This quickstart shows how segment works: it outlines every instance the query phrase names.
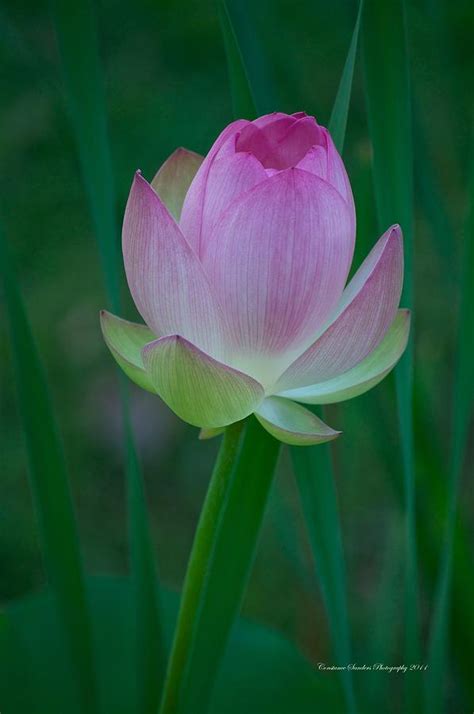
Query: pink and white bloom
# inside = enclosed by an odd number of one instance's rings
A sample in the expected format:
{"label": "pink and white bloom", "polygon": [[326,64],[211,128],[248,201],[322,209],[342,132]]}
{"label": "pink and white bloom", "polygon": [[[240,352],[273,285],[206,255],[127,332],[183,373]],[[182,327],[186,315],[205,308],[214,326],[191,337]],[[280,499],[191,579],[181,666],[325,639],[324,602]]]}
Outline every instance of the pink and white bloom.
{"label": "pink and white bloom", "polygon": [[410,312],[398,309],[403,279],[403,247],[400,227],[394,225],[385,232],[346,286],[354,249],[356,220],[352,193],[346,170],[327,130],[305,113],[290,115],[275,113],[252,121],[236,120],[221,133],[205,158],[181,148],[169,157],[150,184],[137,171],[130,192],[123,225],[123,255],[130,292],[147,326],[130,323],[103,311],[101,318],[103,334],[113,355],[126,374],[140,386],[159,395],[183,420],[212,432],[253,413],[271,434],[289,444],[310,444],[330,440],[339,435],[300,404],[335,403],[361,394],[382,380],[400,358],[408,339]]}

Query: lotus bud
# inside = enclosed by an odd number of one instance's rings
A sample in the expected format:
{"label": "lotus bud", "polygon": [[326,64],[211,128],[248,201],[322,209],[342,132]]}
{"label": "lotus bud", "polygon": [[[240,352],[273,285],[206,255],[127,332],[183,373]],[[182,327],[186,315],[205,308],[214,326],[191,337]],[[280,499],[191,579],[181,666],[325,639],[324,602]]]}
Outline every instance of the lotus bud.
{"label": "lotus bud", "polygon": [[403,279],[403,247],[400,226],[391,226],[376,243],[351,280],[347,282],[353,256],[356,227],[354,203],[347,172],[327,130],[303,112],[290,115],[275,112],[252,121],[237,120],[224,129],[205,158],[180,148],[165,161],[150,185],[138,171],[133,181],[123,223],[123,254],[129,289],[146,325],[133,324],[103,311],[100,318],[105,341],[119,365],[137,385],[159,395],[177,415],[210,436],[253,413],[272,435],[288,444],[315,444],[333,439],[339,435],[301,404],[325,404],[350,399],[372,388],[393,368],[406,347],[411,319],[408,310],[398,309]]}

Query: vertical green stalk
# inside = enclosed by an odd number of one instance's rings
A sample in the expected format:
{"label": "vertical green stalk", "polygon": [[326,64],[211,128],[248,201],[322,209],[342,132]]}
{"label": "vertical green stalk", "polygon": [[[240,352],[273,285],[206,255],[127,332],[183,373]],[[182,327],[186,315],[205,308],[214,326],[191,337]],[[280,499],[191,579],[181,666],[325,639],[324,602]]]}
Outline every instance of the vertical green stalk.
{"label": "vertical green stalk", "polygon": [[231,19],[227,5],[225,0],[220,0],[219,5],[219,16],[226,54],[231,93],[233,113],[234,118],[245,118],[251,120],[255,119],[257,115],[255,101],[246,68]]}
{"label": "vertical green stalk", "polygon": [[46,379],[32,334],[19,289],[12,260],[2,231],[0,229],[0,274],[3,279],[5,303],[9,323],[20,410],[22,418],[30,469],[30,479],[34,502],[38,517],[43,554],[48,578],[56,598],[60,617],[64,627],[65,639],[71,655],[71,668],[77,683],[80,708],[83,714],[98,714],[99,709],[90,617],[85,588],[83,568],[75,519],[62,447],[50,400]]}
{"label": "vertical green stalk", "polygon": [[119,374],[124,410],[124,431],[126,443],[126,465],[129,541],[135,609],[136,635],[136,675],[138,687],[137,714],[155,714],[158,709],[166,665],[166,648],[164,640],[160,595],[155,562],[155,555],[148,523],[148,516],[145,505],[146,499],[143,484],[143,480],[132,429],[128,404],[128,385],[123,374]]}
{"label": "vertical green stalk", "polygon": [[[414,139],[414,159],[416,192],[419,197],[422,209],[431,229],[431,234],[436,244],[436,249],[445,266],[452,260],[453,242],[454,238],[452,225],[445,204],[445,197],[435,179],[435,170],[420,121],[420,115],[415,103],[413,117]],[[446,270],[446,277],[451,284],[454,276]]]}
{"label": "vertical green stalk", "polygon": [[452,414],[452,437],[448,504],[443,547],[431,627],[428,657],[429,668],[427,672],[425,694],[425,712],[432,714],[443,712],[444,688],[448,668],[450,611],[454,550],[458,501],[461,476],[466,450],[467,435],[472,408],[474,387],[474,331],[473,322],[474,300],[474,155],[473,153],[470,193],[470,203],[464,238],[464,248],[462,265],[461,296],[458,330],[457,360],[454,380]]}
{"label": "vertical green stalk", "polygon": [[208,708],[220,663],[224,654],[231,628],[237,616],[249,575],[279,452],[280,443],[267,434],[253,417],[249,417],[241,439],[241,423],[228,427],[211,480],[199,522],[188,567],[166,680],[160,714],[205,714]]}
{"label": "vertical green stalk", "polygon": [[[366,0],[363,28],[368,115],[373,151],[375,193],[380,230],[384,230],[394,223],[400,223],[404,234],[405,262],[405,279],[401,302],[403,307],[413,307],[413,182],[412,127],[404,5],[403,0],[387,0],[381,3],[376,0]],[[416,535],[413,424],[413,329],[406,351],[396,368],[396,384],[404,482],[405,520],[406,533],[405,544],[405,661],[411,663],[419,662],[420,652],[418,601],[418,573]],[[419,676],[413,674],[407,677],[407,708],[411,711],[419,710]]]}
{"label": "vertical green stalk", "polygon": [[[402,535],[400,524],[398,520],[388,526],[385,536],[385,547],[379,581],[376,586],[371,613],[371,625],[368,632],[367,643],[363,652],[367,652],[367,661],[372,662],[390,663],[396,655],[398,644],[398,637],[401,615],[399,611],[398,593],[402,575],[401,554],[403,550],[400,536]],[[381,672],[374,672],[368,677],[363,678],[367,711],[384,711],[386,707],[387,689],[386,673]]]}
{"label": "vertical green stalk", "polygon": [[70,118],[74,132],[78,155],[100,254],[108,298],[112,310],[118,310],[120,302],[120,281],[114,183],[108,137],[105,105],[99,55],[95,13],[90,0],[81,0],[71,3],[66,0],[50,0],[61,57]]}
{"label": "vertical green stalk", "polygon": [[[115,196],[98,43],[95,14],[90,0],[83,0],[72,4],[65,0],[51,0],[61,55],[70,114],[102,264],[109,305],[113,311],[118,311],[120,304],[120,280],[115,209]],[[158,602],[159,596],[156,568],[148,520],[142,476],[134,442],[128,407],[128,386],[121,376],[121,390],[126,456],[126,470],[131,569],[135,588],[134,604],[137,623],[137,658],[134,671],[138,681],[139,714],[149,714],[158,708],[165,663],[165,650]]]}
{"label": "vertical green stalk", "polygon": [[[349,621],[346,596],[346,578],[343,545],[330,445],[326,444],[303,449],[291,448],[291,454],[303,509],[323,599],[329,622],[333,650],[337,664],[345,667],[351,660],[351,647]],[[339,152],[342,153],[347,122],[363,4],[361,2],[329,124],[329,129]],[[352,670],[343,670],[341,676],[348,712],[357,711],[353,682]]]}
{"label": "vertical green stalk", "polygon": [[[351,648],[346,596],[346,579],[344,554],[331,454],[328,444],[317,446],[291,449],[291,455],[319,583],[328,620],[335,660],[338,665],[345,667],[351,662]],[[351,670],[343,670],[341,676],[347,709],[351,713],[356,711],[356,706],[352,674]]]}
{"label": "vertical green stalk", "polygon": [[224,654],[231,627],[237,616],[247,583],[280,451],[281,444],[264,430],[252,415],[248,420],[216,535],[211,565],[208,570],[205,594],[196,624],[193,648],[190,654],[188,675],[184,683],[185,701],[184,710],[186,714],[203,714],[207,711],[219,665]]}
{"label": "vertical green stalk", "polygon": [[357,17],[343,71],[328,126],[334,142],[340,154],[342,154],[344,145],[349,107],[352,88],[353,78],[358,45],[359,34],[363,7],[363,0],[360,0]]}
{"label": "vertical green stalk", "polygon": [[224,654],[231,628],[237,616],[249,575],[281,444],[267,433],[252,416],[248,418],[242,438],[237,446],[240,424],[228,427],[201,515],[188,568],[167,676],[160,714],[203,714],[207,712],[220,663]]}
{"label": "vertical green stalk", "polygon": [[195,627],[206,578],[216,538],[218,523],[224,508],[232,472],[238,451],[243,422],[238,422],[226,428],[201,513],[194,540],[183,587],[180,607],[173,644],[170,656],[166,681],[161,708],[162,713],[178,712],[180,699],[182,692],[182,681],[192,645]]}

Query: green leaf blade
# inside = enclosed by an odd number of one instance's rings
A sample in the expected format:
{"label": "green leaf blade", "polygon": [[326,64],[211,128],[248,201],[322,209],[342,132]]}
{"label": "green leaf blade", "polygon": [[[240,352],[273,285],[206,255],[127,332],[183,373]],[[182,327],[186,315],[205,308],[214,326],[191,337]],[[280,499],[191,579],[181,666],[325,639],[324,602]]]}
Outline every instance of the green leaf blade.
{"label": "green leaf blade", "polygon": [[6,307],[9,323],[20,410],[22,418],[28,456],[31,488],[39,523],[42,548],[47,574],[57,599],[57,605],[71,657],[71,667],[76,676],[80,706],[83,713],[97,714],[99,710],[91,628],[79,542],[63,452],[50,400],[46,379],[32,334],[17,282],[14,267],[5,238],[0,229],[0,274],[3,280]]}
{"label": "green leaf blade", "polygon": [[98,49],[98,42],[95,16],[90,0],[72,5],[65,0],[50,0],[61,58],[70,119],[72,124],[85,186],[98,243],[109,302],[114,312],[119,310],[120,279],[114,184],[107,129],[106,114]]}
{"label": "green leaf blade", "polygon": [[472,397],[474,390],[474,330],[472,317],[474,309],[474,160],[470,180],[469,207],[464,236],[464,247],[461,274],[461,297],[458,321],[457,352],[453,389],[452,424],[452,437],[448,491],[448,504],[441,557],[431,624],[428,654],[428,663],[429,667],[426,678],[425,697],[425,711],[436,714],[443,712],[444,688],[449,667],[450,609],[452,594],[453,568],[454,562],[458,505],[461,477],[466,453],[468,429],[473,408]]}
{"label": "green leaf blade", "polygon": [[[401,300],[401,307],[412,308],[413,297],[413,172],[411,107],[407,56],[404,3],[394,0],[383,3],[366,0],[363,27],[367,102],[370,134],[372,142],[375,196],[380,230],[394,223],[400,223],[404,234],[405,262],[405,280]],[[418,571],[416,537],[413,416],[413,337],[411,334],[407,348],[395,371],[404,481],[404,494],[406,525],[405,554],[406,569],[405,578],[405,661],[418,662],[420,654],[420,641],[418,607]],[[419,676],[407,678],[407,707],[415,710],[420,706]]]}
{"label": "green leaf blade", "polygon": [[[346,578],[342,536],[330,449],[328,444],[300,450],[293,447],[291,454],[317,574],[329,623],[333,651],[337,665],[346,666],[351,660],[351,642],[346,593]],[[361,2],[340,83],[329,122],[329,128],[339,152],[343,148],[348,115],[363,3]],[[351,670],[344,670],[341,675],[348,712],[357,712],[357,707]]]}
{"label": "green leaf blade", "polygon": [[[120,277],[115,210],[115,196],[100,59],[95,15],[92,3],[88,0],[71,6],[66,0],[51,0],[51,4],[62,62],[65,86],[77,150],[100,255],[109,305],[114,312],[120,312]],[[164,672],[165,653],[158,604],[160,595],[158,586],[141,470],[137,456],[130,422],[128,402],[128,385],[121,380],[121,394],[126,453],[127,507],[128,513],[131,567],[135,586],[134,608],[137,620],[137,659],[135,669],[140,695],[140,714],[147,714],[158,707]]]}
{"label": "green leaf blade", "polygon": [[251,120],[255,119],[257,115],[256,106],[246,68],[238,42],[229,11],[225,0],[219,1],[219,15],[226,53],[227,62],[231,92],[233,112],[235,118],[245,118]]}
{"label": "green leaf blade", "polygon": [[[349,623],[346,595],[346,576],[340,519],[338,509],[330,447],[325,444],[320,446],[291,449],[291,456],[295,473],[302,507],[323,600],[328,619],[332,646],[336,663],[340,666],[347,666],[351,661],[351,649]],[[341,675],[348,712],[356,712],[356,706],[352,674],[351,670],[344,670]]]}
{"label": "green leaf blade", "polygon": [[357,52],[360,28],[363,6],[363,0],[361,0],[355,25],[338,90],[329,121],[328,127],[336,147],[341,155],[343,150],[346,131],[348,113],[353,81],[354,70]]}

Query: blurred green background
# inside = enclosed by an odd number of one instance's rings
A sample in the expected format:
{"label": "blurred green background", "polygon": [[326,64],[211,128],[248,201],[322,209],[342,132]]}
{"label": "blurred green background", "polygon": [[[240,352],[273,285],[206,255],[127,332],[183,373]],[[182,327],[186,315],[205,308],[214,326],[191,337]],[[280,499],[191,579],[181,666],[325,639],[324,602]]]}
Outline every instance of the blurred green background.
{"label": "blurred green background", "polygon": [[[107,305],[91,222],[63,90],[61,68],[52,19],[46,2],[7,0],[1,10],[0,214],[18,266],[24,298],[47,373],[65,447],[87,570],[94,573],[126,573],[127,545],[120,402],[115,368],[99,331],[98,311]],[[408,2],[408,30],[415,131],[416,226],[415,241],[415,420],[423,631],[426,636],[444,514],[461,249],[467,202],[468,162],[471,146],[474,9],[471,0]],[[134,170],[140,168],[149,180],[177,145],[205,153],[220,130],[232,119],[225,55],[215,5],[209,1],[118,0],[96,4],[119,219],[120,222]],[[374,622],[382,619],[393,642],[392,661],[401,660],[402,631],[403,515],[400,495],[402,489],[394,382],[392,375],[377,389],[355,400],[329,409],[328,423],[345,432],[333,449],[348,574],[348,592],[355,661],[365,662]],[[323,125],[328,121],[354,24],[355,6],[341,0],[230,2],[237,27],[264,73],[255,77],[267,110],[313,113]],[[144,471],[153,537],[162,580],[173,589],[180,589],[198,515],[219,444],[197,441],[197,430],[182,423],[156,398],[132,386],[132,417]],[[244,605],[244,613],[287,634],[313,662],[332,661],[327,626],[288,455],[283,453]],[[44,580],[36,525],[27,478],[27,460],[16,400],[4,313],[0,309],[0,598],[5,604],[40,587]],[[365,108],[362,61],[357,62],[344,156],[355,195],[358,220],[357,265],[378,237],[372,184],[371,151]],[[459,637],[448,690],[453,713],[468,697],[465,673],[474,662],[474,651],[463,651]],[[459,509],[464,527],[463,563],[472,569],[474,517],[471,482],[466,478]],[[459,597],[454,598],[455,622],[463,622],[463,583],[472,573],[460,571],[458,562],[455,576]],[[132,320],[137,316],[124,286],[125,316]],[[393,677],[394,702],[401,697],[401,679]],[[387,590],[383,609],[377,606],[381,586]],[[465,463],[472,463],[474,452],[471,440]]]}

